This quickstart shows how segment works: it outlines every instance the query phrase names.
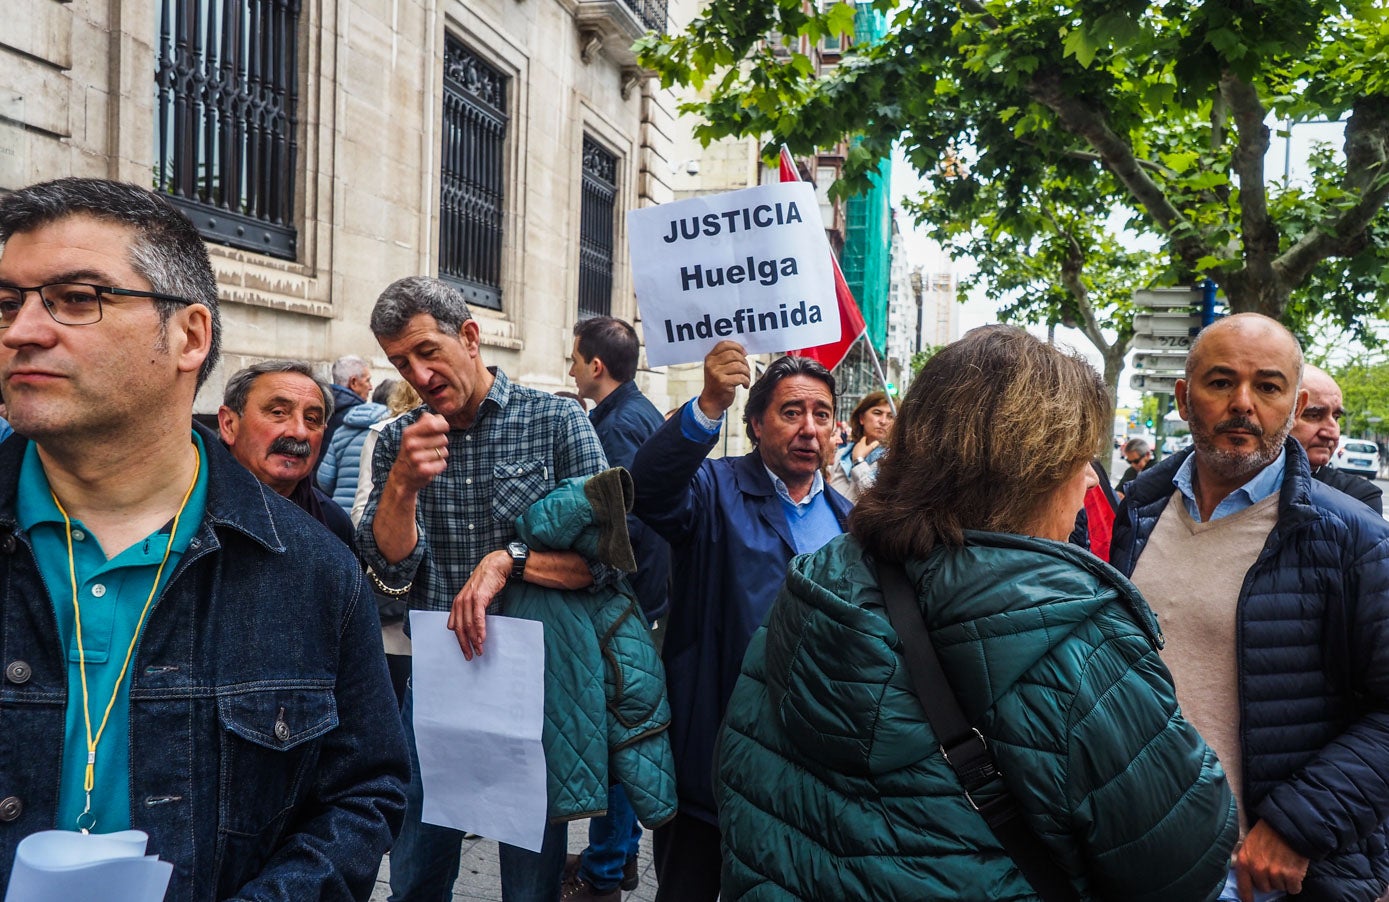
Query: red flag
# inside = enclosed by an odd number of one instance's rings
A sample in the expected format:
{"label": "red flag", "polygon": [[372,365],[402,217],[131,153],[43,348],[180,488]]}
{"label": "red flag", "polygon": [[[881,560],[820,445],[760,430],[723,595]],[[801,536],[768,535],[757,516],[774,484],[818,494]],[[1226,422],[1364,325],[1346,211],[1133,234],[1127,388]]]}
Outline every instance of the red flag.
{"label": "red flag", "polygon": [[[823,365],[831,371],[842,361],[854,343],[866,330],[865,320],[845,280],[836,256],[831,251],[830,256],[834,275],[836,299],[838,303],[841,333],[837,341],[816,347],[790,352],[795,355],[810,357]],[[780,182],[801,181],[798,170],[787,148],[782,146],[779,163]]]}

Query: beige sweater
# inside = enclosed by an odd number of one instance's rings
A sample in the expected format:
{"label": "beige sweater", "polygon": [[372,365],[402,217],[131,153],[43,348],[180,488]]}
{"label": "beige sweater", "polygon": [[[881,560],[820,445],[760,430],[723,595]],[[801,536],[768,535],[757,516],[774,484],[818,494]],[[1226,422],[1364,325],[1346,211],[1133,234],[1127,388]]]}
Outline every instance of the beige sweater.
{"label": "beige sweater", "polygon": [[[1238,698],[1238,668],[1236,658],[1236,608],[1243,582],[1277,521],[1277,493],[1242,511],[1203,524],[1193,521],[1179,492],[1173,493],[1137,563],[1132,577],[1158,617],[1166,642],[1161,657],[1174,676],[1177,696],[1184,717],[1195,726],[1220,759],[1238,802],[1243,787]],[[1249,828],[1240,803],[1241,834]]]}

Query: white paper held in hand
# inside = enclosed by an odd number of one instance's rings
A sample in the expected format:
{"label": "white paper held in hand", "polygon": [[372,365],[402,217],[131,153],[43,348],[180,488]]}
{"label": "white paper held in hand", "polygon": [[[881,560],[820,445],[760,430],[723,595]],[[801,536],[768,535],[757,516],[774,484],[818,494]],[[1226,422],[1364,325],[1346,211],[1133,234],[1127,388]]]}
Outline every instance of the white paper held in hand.
{"label": "white paper held in hand", "polygon": [[423,791],[422,821],[463,830],[535,852],[540,850],[548,815],[545,757],[541,741],[544,695],[544,626],[536,621],[496,616],[486,617],[486,651],[471,661],[465,660],[454,633],[447,629],[448,612],[411,611],[413,720]]}
{"label": "white paper held in hand", "polygon": [[29,835],[18,844],[5,900],[11,902],[158,902],[164,899],[172,873],[172,865],[146,853],[148,837],[144,832],[133,830],[107,834],[84,834],[73,831],[52,830]]}

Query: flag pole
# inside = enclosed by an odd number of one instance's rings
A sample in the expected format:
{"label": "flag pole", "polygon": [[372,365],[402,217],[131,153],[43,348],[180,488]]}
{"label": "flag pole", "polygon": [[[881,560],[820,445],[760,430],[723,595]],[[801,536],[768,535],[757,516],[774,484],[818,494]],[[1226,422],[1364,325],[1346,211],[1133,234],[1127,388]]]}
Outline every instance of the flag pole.
{"label": "flag pole", "polygon": [[897,407],[875,348],[866,332],[861,336],[865,339],[879,381],[882,386],[892,413],[895,417],[897,413]]}

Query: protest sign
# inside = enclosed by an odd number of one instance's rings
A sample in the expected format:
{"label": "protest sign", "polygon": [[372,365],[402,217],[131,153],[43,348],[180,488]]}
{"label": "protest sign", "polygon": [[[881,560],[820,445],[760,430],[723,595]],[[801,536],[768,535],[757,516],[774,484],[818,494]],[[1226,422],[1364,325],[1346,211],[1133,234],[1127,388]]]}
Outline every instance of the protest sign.
{"label": "protest sign", "polygon": [[779,183],[629,211],[628,229],[635,286],[650,366],[699,361],[719,342],[726,339],[740,342],[749,354],[782,352],[789,349],[812,347],[836,340],[841,332],[829,249],[813,187],[808,183]]}

